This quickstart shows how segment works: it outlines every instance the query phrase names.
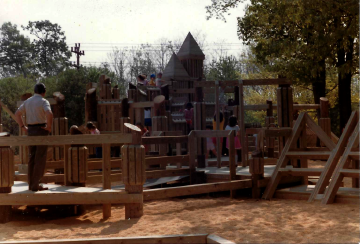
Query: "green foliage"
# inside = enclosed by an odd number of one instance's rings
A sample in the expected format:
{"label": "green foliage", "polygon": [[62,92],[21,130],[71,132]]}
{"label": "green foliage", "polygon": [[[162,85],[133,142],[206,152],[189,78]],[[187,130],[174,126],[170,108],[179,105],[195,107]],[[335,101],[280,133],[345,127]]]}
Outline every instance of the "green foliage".
{"label": "green foliage", "polygon": [[30,40],[19,32],[16,25],[13,25],[9,22],[5,22],[0,29],[0,64],[2,68],[1,76],[5,77],[20,74],[24,75],[26,77],[28,73],[28,67],[30,63],[31,53],[31,47]]}
{"label": "green foliage", "polygon": [[28,30],[35,38],[32,43],[32,57],[35,64],[39,73],[47,76],[51,75],[55,75],[61,72],[64,68],[68,66],[68,62],[70,57],[71,57],[71,53],[66,43],[65,33],[61,31],[61,27],[57,24],[52,24],[50,21],[47,20],[43,21],[30,21],[26,27],[22,26],[23,30]]}

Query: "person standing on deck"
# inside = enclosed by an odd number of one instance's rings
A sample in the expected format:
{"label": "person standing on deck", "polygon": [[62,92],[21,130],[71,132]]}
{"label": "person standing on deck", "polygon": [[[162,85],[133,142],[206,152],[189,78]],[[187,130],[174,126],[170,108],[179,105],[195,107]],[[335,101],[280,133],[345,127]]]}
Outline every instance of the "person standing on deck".
{"label": "person standing on deck", "polygon": [[[46,93],[46,86],[42,83],[37,83],[34,88],[34,95],[25,101],[23,103],[18,109],[15,114],[16,120],[20,127],[23,131],[28,132],[28,136],[48,136],[51,131],[53,119],[53,115],[51,110],[50,103],[44,98]],[[48,145],[44,145],[40,146],[29,146],[28,180],[29,186],[29,190],[34,191],[40,191],[49,189],[40,185],[40,181],[44,174],[46,164],[47,154]],[[26,116],[26,124],[29,126],[25,126],[22,120],[22,116]]]}

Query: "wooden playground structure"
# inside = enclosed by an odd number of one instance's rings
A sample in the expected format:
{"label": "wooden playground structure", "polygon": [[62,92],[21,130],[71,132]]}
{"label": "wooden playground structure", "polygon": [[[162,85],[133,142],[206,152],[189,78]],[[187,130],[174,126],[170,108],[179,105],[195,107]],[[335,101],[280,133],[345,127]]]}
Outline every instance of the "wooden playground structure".
{"label": "wooden playground structure", "polygon": [[[125,218],[140,218],[143,214],[143,201],[226,191],[233,197],[242,189],[250,189],[252,197],[268,199],[275,197],[282,198],[305,199],[311,201],[320,200],[324,204],[335,202],[359,203],[359,111],[354,111],[341,137],[337,138],[331,132],[327,98],[321,98],[321,104],[294,104],[291,82],[286,79],[275,79],[208,81],[203,76],[203,61],[205,57],[193,38],[189,33],[178,54],[174,53],[163,73],[164,84],[159,88],[130,84],[127,98],[120,98],[118,88],[112,88],[110,79],[103,74],[97,84],[89,83],[85,97],[85,122],[93,121],[101,131],[101,135],[68,135],[68,124],[63,105],[65,101],[61,94],[55,94],[51,102],[54,113],[53,135],[46,137],[11,136],[5,132],[0,133],[0,222],[9,222],[13,205],[72,205],[103,204],[103,218],[111,217],[111,204],[125,204]],[[48,191],[32,192],[27,190],[27,179],[26,166],[28,158],[27,145],[50,145],[45,175],[41,181],[49,187]],[[228,108],[224,114],[225,122],[231,114],[238,118],[242,148],[241,157],[237,161],[234,139],[237,135],[235,131],[220,130],[220,123],[216,123],[216,130],[205,130],[206,125],[212,124],[212,116],[220,117],[219,95],[222,88],[225,93],[233,93],[234,99],[229,101]],[[259,105],[247,105],[244,96],[244,86],[263,86],[278,85],[276,105],[270,99]],[[209,137],[218,139],[216,144],[217,152],[221,152],[220,139],[227,137],[230,143],[227,158],[218,153],[215,161],[206,158],[206,141]],[[245,110],[266,110],[265,126],[246,124]],[[152,128],[150,137],[142,137],[141,131],[134,125],[139,122],[144,124],[144,112],[145,108],[151,108]],[[194,108],[193,130],[187,131],[186,121],[178,108],[183,108],[190,101]],[[309,168],[308,160],[326,160],[325,168]],[[304,111],[317,109],[321,117],[318,124]],[[352,188],[340,187],[344,177],[352,177]],[[91,158],[95,147],[102,147],[102,158]],[[19,159],[15,161],[12,147],[19,147]],[[13,113],[0,101],[0,107],[13,117]],[[311,176],[318,178],[314,185],[309,184]],[[277,121],[272,113],[277,110]],[[169,186],[162,188],[153,188],[160,185]],[[212,102],[206,101],[213,94]],[[102,183],[102,187],[90,186]]]}

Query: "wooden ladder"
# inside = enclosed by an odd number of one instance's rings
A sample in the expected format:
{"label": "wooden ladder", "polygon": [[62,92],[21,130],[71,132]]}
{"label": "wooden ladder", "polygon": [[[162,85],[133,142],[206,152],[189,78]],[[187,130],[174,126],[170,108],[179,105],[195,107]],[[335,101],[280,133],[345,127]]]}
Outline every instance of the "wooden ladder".
{"label": "wooden ladder", "polygon": [[[303,183],[307,184],[307,176],[319,176],[322,172],[323,169],[311,168],[307,168],[307,159],[326,159],[330,156],[331,152],[336,146],[331,139],[312,119],[307,113],[302,112],[299,116],[294,125],[291,133],[281,153],[275,169],[263,195],[263,199],[271,199],[273,196],[280,181],[283,176],[300,176],[304,177]],[[306,140],[306,129],[307,127],[312,130],[327,148],[320,148],[313,150],[307,149]],[[300,167],[296,168],[291,168],[285,167],[290,160],[300,160]]]}
{"label": "wooden ladder", "polygon": [[[344,177],[354,177],[353,181],[359,178],[360,170],[358,169],[349,169],[350,161],[353,160],[355,168],[359,168],[358,167],[359,153],[358,147],[359,143],[359,111],[354,111],[351,115],[343,132],[335,148],[332,152],[325,166],[324,170],[321,174],[319,180],[316,185],[314,190],[310,196],[308,201],[310,202],[316,199],[322,199],[322,203],[325,204],[332,203],[334,200],[337,192]],[[358,151],[353,151],[355,149]]]}

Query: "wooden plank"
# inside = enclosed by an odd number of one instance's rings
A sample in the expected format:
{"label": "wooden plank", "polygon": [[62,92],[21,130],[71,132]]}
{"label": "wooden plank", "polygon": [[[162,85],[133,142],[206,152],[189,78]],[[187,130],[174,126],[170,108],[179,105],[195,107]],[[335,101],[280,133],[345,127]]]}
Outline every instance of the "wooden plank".
{"label": "wooden plank", "polygon": [[110,143],[123,144],[132,142],[132,134],[120,134],[98,135],[88,135],[82,134],[84,135],[70,135],[48,136],[38,136],[34,137],[22,136],[15,136],[3,138],[0,138],[0,146],[16,146],[45,145],[52,146],[70,144],[78,145],[89,144],[95,144]]}
{"label": "wooden plank", "polygon": [[[281,78],[279,79],[251,79],[243,80],[243,82],[244,86],[248,86],[271,85],[290,85],[293,83],[292,82],[286,79]],[[214,87],[216,81],[195,81],[194,83],[194,87]],[[225,81],[221,81],[221,83],[225,83],[228,86],[237,86],[238,84],[238,80],[229,80]]]}
{"label": "wooden plank", "polygon": [[320,176],[323,169],[321,168],[281,168],[280,167],[279,172],[282,176]]}
{"label": "wooden plank", "polygon": [[14,113],[0,100],[0,105],[6,113],[8,113],[13,120],[16,121],[16,117]]}
{"label": "wooden plank", "polygon": [[143,198],[142,194],[129,194],[115,190],[103,190],[105,191],[83,192],[65,192],[44,191],[40,192],[24,191],[21,193],[7,193],[1,194],[0,205],[57,205],[80,204],[105,204],[111,203],[115,204],[126,203],[141,203]]}
{"label": "wooden plank", "polygon": [[214,235],[208,235],[207,238],[207,242],[205,243],[212,244],[235,244],[235,242],[230,241],[221,237]]}
{"label": "wooden plank", "polygon": [[2,187],[10,187],[9,180],[9,174],[13,174],[15,172],[9,172],[9,156],[10,158],[9,152],[10,148],[2,148],[4,149],[0,149],[0,158],[3,163],[0,166],[0,174],[2,175],[0,183],[1,188]]}
{"label": "wooden plank", "polygon": [[195,89],[193,88],[190,88],[186,89],[171,89],[169,90],[170,94],[193,94],[195,93]]}
{"label": "wooden plank", "polygon": [[316,124],[308,114],[305,115],[306,122],[309,127],[329,149],[332,150],[337,146],[335,144],[331,139],[321,128],[321,127]]}
{"label": "wooden plank", "polygon": [[346,177],[359,178],[360,174],[360,170],[358,169],[341,169],[340,172],[344,177]]}
{"label": "wooden plank", "polygon": [[155,179],[163,177],[181,176],[184,176],[189,175],[189,169],[169,169],[165,170],[158,170],[146,171],[146,179]]}
{"label": "wooden plank", "polygon": [[71,170],[72,170],[71,174],[71,178],[73,182],[77,183],[79,179],[78,178],[79,174],[78,169],[78,147],[71,147]]}
{"label": "wooden plank", "polygon": [[248,154],[247,147],[247,143],[245,139],[245,120],[244,101],[244,95],[243,86],[243,82],[242,80],[238,82],[239,90],[239,112],[240,118],[237,118],[240,123],[239,122],[240,132],[240,140],[242,148],[242,154],[241,152],[242,160],[242,165],[243,167],[248,166],[247,157],[248,157],[247,152]]}
{"label": "wooden plank", "polygon": [[283,127],[281,128],[270,128],[264,129],[265,133],[265,137],[281,137],[279,136],[289,137],[292,131],[292,128],[290,127]]}
{"label": "wooden plank", "polygon": [[329,151],[321,151],[317,152],[311,151],[294,151],[296,152],[291,151],[286,153],[286,156],[291,159],[304,159],[321,160],[327,160],[330,156],[331,152]]}
{"label": "wooden plank", "polygon": [[171,156],[153,157],[145,158],[145,162],[146,166],[155,165],[161,164],[162,165],[182,163],[187,163],[189,160],[189,155],[180,155],[178,156]]}
{"label": "wooden plank", "polygon": [[209,138],[216,137],[216,138],[223,137],[227,137],[229,135],[229,131],[221,130],[212,130],[214,131],[208,130],[195,130],[191,131],[193,132],[196,138],[205,138],[205,137]]}
{"label": "wooden plank", "polygon": [[[216,131],[219,131],[220,129],[220,107],[219,100],[219,81],[215,81],[215,104],[216,124]],[[216,143],[217,161],[217,167],[220,168],[221,166],[221,162],[222,148],[220,148],[221,143],[219,138],[217,138]]]}
{"label": "wooden plank", "polygon": [[279,169],[285,167],[286,163],[287,163],[288,159],[286,156],[286,154],[289,150],[292,144],[294,144],[298,139],[301,133],[302,129],[303,121],[305,118],[305,113],[301,113],[296,121],[295,125],[294,125],[292,133],[281,154],[268,185],[265,190],[263,197],[265,199],[271,199],[280,181],[281,177],[279,173]]}
{"label": "wooden plank", "polygon": [[[102,169],[103,173],[103,189],[111,189],[111,181],[110,177],[111,173],[111,164],[110,160],[111,156],[111,148],[109,143],[104,143],[102,148],[103,152],[102,151],[103,157],[103,165]],[[110,204],[106,203],[108,204],[103,204],[103,219],[107,219],[107,218],[111,217],[111,204]]]}
{"label": "wooden plank", "polygon": [[[193,244],[208,243],[206,238],[209,235],[205,234],[190,234],[188,235],[178,235],[156,236],[132,237],[119,237],[97,238],[75,239],[65,239],[47,240],[25,241],[20,241],[0,242],[0,244],[6,243],[29,244],[37,243],[42,244],[121,244],[157,244],[162,243],[167,244],[172,243],[176,244],[189,243]],[[225,243],[232,243],[230,242],[222,242]],[[220,238],[224,241],[225,239]],[[219,239],[213,239],[216,240],[221,240]]]}
{"label": "wooden plank", "polygon": [[160,144],[179,143],[187,143],[188,141],[188,136],[152,136],[148,137],[142,137],[142,143],[143,145],[154,144]]}
{"label": "wooden plank", "polygon": [[235,181],[224,182],[218,183],[212,183],[193,185],[177,187],[166,188],[158,189],[144,190],[144,200],[152,200],[183,196],[202,194],[213,192],[217,192],[235,190],[239,189],[252,188],[252,180],[237,180]]}
{"label": "wooden plank", "polygon": [[134,102],[136,103],[129,102],[130,108],[130,109],[143,108],[150,107],[154,107],[154,102],[152,101],[148,101],[146,102]]}
{"label": "wooden plank", "polygon": [[351,152],[349,153],[349,157],[350,157],[355,160],[360,160],[360,152]]}

